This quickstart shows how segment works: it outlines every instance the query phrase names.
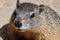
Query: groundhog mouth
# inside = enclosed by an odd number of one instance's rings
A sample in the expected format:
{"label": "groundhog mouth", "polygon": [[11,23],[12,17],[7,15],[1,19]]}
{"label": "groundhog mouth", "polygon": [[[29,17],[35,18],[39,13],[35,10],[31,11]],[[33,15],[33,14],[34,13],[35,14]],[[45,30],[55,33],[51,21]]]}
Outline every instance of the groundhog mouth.
{"label": "groundhog mouth", "polygon": [[22,28],[21,26],[20,28],[16,28],[18,31],[23,32],[27,30],[31,30],[29,28],[25,27]]}

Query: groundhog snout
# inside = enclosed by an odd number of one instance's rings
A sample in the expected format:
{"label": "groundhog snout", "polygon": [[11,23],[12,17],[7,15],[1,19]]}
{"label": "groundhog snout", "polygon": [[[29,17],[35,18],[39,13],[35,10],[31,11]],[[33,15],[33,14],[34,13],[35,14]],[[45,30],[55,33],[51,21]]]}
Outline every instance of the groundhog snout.
{"label": "groundhog snout", "polygon": [[14,23],[16,28],[17,27],[18,28],[22,26],[22,23],[20,21],[15,21]]}

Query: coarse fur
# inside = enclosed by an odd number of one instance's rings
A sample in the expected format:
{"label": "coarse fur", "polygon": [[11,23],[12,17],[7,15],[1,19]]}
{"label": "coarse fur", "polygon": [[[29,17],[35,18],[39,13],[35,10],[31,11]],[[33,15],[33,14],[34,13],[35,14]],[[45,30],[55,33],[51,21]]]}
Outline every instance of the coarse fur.
{"label": "coarse fur", "polygon": [[[50,37],[50,33],[49,36],[46,36],[46,33],[43,33],[45,32],[48,31],[49,34],[49,30],[52,30],[53,31],[52,29],[46,30],[46,29],[44,30],[44,28],[47,28],[47,27],[50,28],[50,27],[54,27],[54,25],[59,26],[60,20],[59,21],[60,18],[58,15],[53,9],[45,5],[37,5],[32,3],[22,3],[20,5],[19,0],[17,0],[17,6],[16,6],[17,8],[14,11],[11,17],[10,22],[8,23],[7,29],[6,29],[6,36],[8,40],[48,40],[49,38],[48,37]],[[53,37],[55,37],[54,35]],[[55,34],[54,34],[55,35]],[[57,35],[57,34],[56,35]],[[47,38],[47,39],[46,39]]]}
{"label": "coarse fur", "polygon": [[[36,31],[36,32],[34,31],[35,29],[33,30],[33,28],[36,28],[34,27],[35,24],[32,25],[32,24],[34,20],[32,18],[30,18],[30,15],[32,17],[33,15],[32,14],[34,13],[34,16],[36,16],[37,18],[36,14],[38,10],[38,6],[32,3],[23,3],[19,5],[18,3],[19,3],[18,1],[20,0],[17,1],[18,2],[17,4],[17,7],[16,9],[12,15],[11,19],[10,20],[9,24],[8,24],[7,31],[6,31],[6,35],[7,35],[8,40],[38,40],[38,39],[41,33]],[[22,21],[22,20],[25,20],[26,23],[24,24],[24,22],[22,22],[22,26],[24,25],[24,27],[22,28],[21,27],[20,28],[15,26],[15,21],[17,21],[18,19],[21,19],[19,20],[20,23],[20,20]],[[32,26],[29,26],[25,24],[28,24]],[[28,27],[28,28],[24,28],[24,27]],[[29,18],[29,20],[27,18]],[[33,13],[30,13],[33,12]],[[27,12],[25,13],[25,12]],[[26,14],[26,13],[28,13]],[[24,18],[24,17],[26,17]],[[29,20],[31,20],[29,21]],[[32,15],[32,16],[31,15]],[[17,18],[18,18],[18,19]],[[27,19],[27,20],[26,20]],[[33,27],[32,27],[33,26]],[[30,27],[31,27],[31,28]],[[24,28],[24,29],[23,29]],[[43,34],[42,35],[43,35]],[[41,40],[42,40],[42,39]]]}

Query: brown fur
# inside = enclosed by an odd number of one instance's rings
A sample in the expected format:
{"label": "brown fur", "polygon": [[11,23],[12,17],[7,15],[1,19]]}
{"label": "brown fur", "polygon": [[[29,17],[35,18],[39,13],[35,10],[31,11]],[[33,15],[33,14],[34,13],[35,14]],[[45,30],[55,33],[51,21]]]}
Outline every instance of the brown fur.
{"label": "brown fur", "polygon": [[[39,32],[37,32],[30,30],[25,30],[24,32],[20,30],[17,30],[14,24],[14,22],[13,22],[16,16],[15,12],[16,14],[15,10],[14,12],[8,25],[8,27],[6,33],[8,40],[40,40],[40,35],[41,35],[39,30]],[[29,10],[29,11],[33,9],[34,10],[37,6],[29,3],[25,4],[27,3],[23,4],[25,3],[21,4],[19,7],[22,11],[22,9],[25,10]],[[17,2],[17,8],[18,6],[19,0]],[[41,40],[45,40],[43,39],[42,39]]]}
{"label": "brown fur", "polygon": [[11,22],[9,23],[6,33],[7,31],[7,36],[8,40],[38,40],[38,38],[39,34],[31,31],[29,30],[24,31],[26,32],[20,32],[19,30],[15,29],[13,22],[9,21]]}

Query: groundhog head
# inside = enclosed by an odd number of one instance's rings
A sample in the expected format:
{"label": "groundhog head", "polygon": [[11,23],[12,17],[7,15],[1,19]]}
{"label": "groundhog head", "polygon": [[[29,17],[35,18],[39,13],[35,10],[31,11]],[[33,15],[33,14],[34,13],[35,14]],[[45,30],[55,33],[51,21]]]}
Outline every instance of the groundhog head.
{"label": "groundhog head", "polygon": [[11,18],[13,23],[14,23],[15,28],[19,30],[24,30],[22,31],[27,30],[36,30],[39,26],[40,25],[39,22],[39,6],[35,4],[31,3],[19,3],[19,0],[17,2],[17,6],[16,4],[17,7],[14,12]]}

